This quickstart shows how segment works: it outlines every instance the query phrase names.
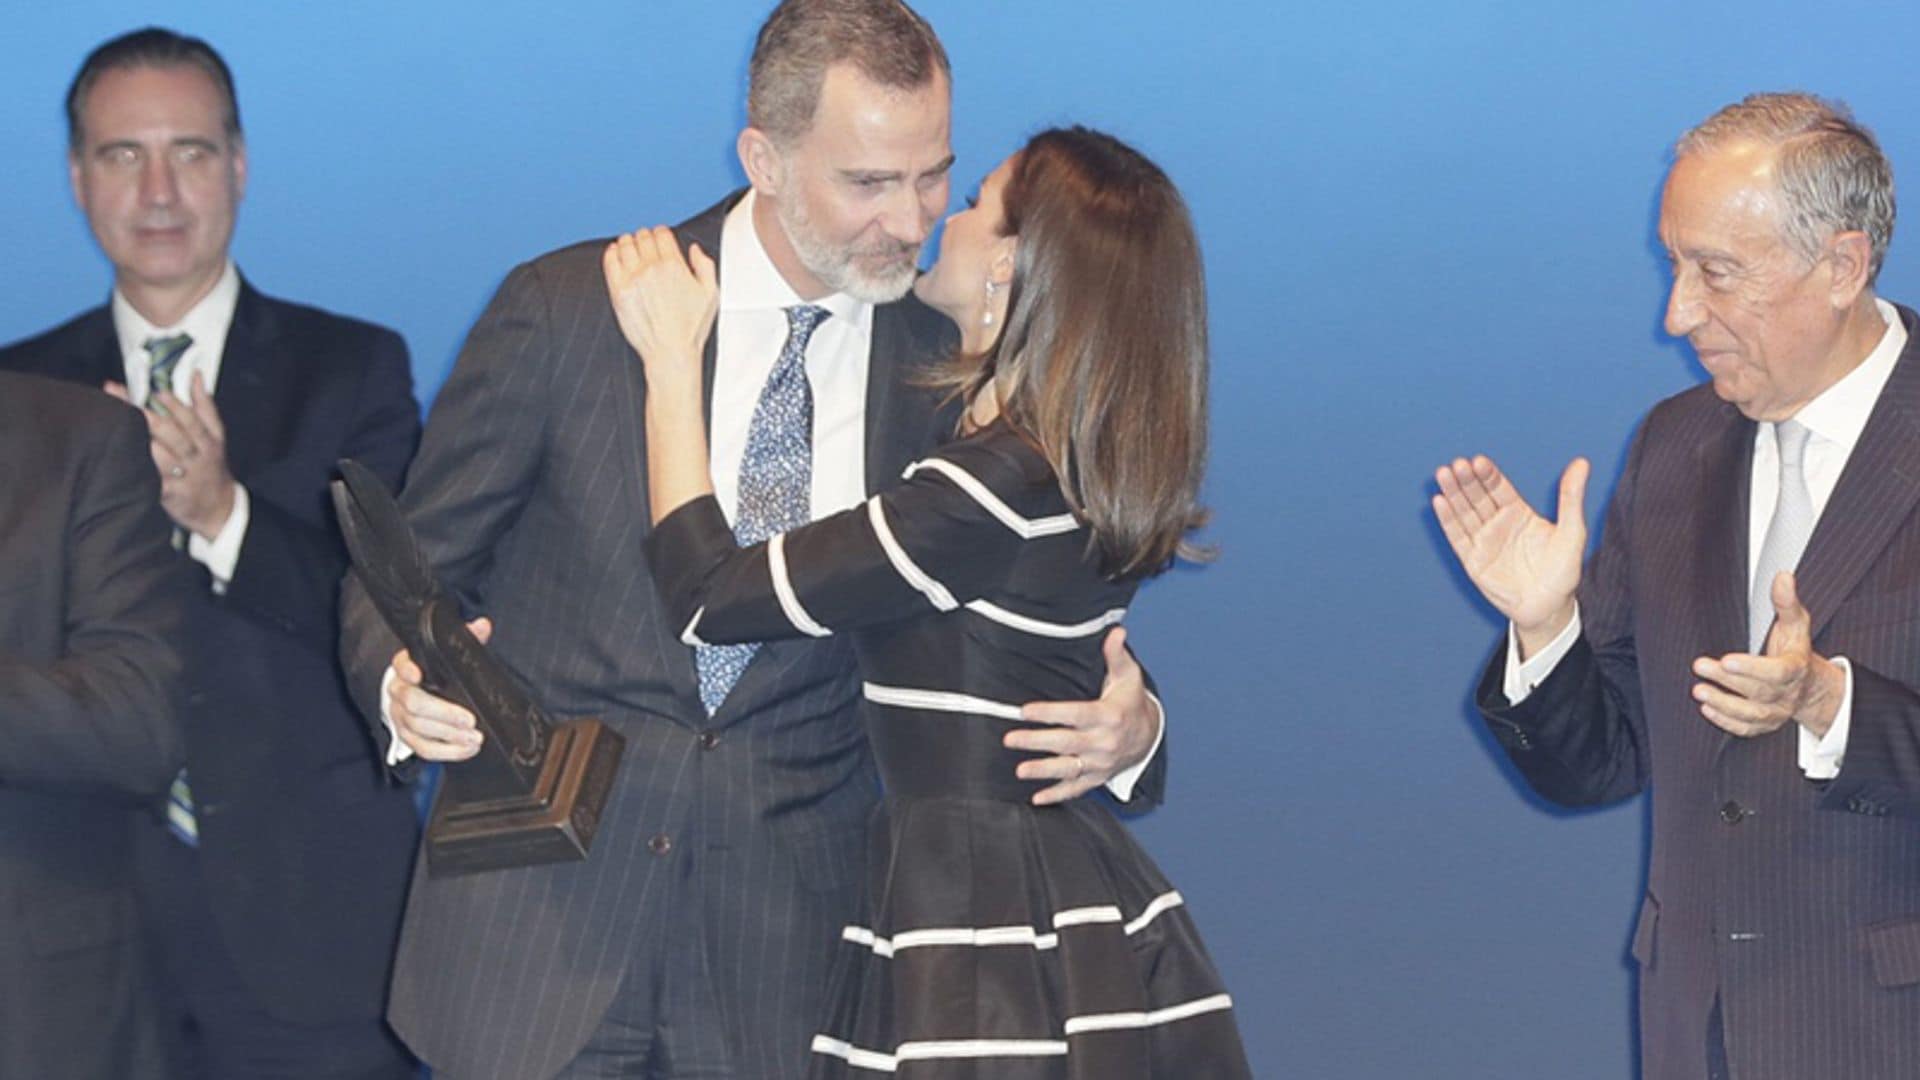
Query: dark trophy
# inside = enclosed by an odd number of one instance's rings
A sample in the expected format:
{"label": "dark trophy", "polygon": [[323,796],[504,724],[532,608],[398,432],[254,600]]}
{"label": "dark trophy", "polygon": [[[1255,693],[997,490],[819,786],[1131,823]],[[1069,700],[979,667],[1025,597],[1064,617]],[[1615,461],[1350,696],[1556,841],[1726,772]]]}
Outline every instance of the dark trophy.
{"label": "dark trophy", "polygon": [[441,589],[390,492],[377,476],[353,460],[340,461],[341,478],[331,485],[334,504],[357,573],[377,609],[423,671],[425,689],[468,708],[476,717],[484,743],[475,757],[448,765],[427,828],[428,873],[436,877],[587,857],[624,747],[624,738],[594,718],[557,723],[546,716],[511,674],[466,628],[456,599]]}

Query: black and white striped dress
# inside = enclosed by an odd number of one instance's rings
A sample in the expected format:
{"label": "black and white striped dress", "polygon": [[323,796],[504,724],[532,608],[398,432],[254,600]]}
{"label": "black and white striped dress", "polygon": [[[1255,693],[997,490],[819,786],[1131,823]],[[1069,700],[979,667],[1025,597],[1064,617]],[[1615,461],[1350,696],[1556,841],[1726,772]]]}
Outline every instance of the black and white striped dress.
{"label": "black and white striped dress", "polygon": [[1124,613],[1135,587],[1103,581],[1087,553],[1087,532],[1073,518],[1043,456],[998,424],[910,466],[901,485],[851,510],[740,551],[716,501],[699,499],[662,521],[647,544],[653,572],[687,643],[721,643],[846,632],[856,635],[870,735],[887,795],[873,826],[868,909],[846,928],[814,1049],[812,1076],[1108,1080],[1249,1077],[1230,1003],[1181,898],[1105,806],[1092,800],[1039,809],[1028,802],[1040,785],[1014,777],[1021,755],[1000,746],[1023,702],[1096,698],[1106,671],[1100,644]]}

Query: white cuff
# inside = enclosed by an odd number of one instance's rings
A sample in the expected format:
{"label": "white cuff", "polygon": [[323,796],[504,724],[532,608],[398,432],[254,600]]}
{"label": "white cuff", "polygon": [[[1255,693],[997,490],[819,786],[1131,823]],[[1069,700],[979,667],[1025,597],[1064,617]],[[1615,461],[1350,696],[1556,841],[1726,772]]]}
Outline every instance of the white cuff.
{"label": "white cuff", "polygon": [[1825,735],[1817,737],[1805,727],[1796,725],[1798,732],[1798,763],[1806,778],[1814,780],[1828,780],[1838,776],[1847,744],[1850,728],[1854,686],[1850,662],[1844,657],[1837,656],[1829,659],[1844,672],[1845,688],[1842,699],[1831,726]]}
{"label": "white cuff", "polygon": [[1155,711],[1158,722],[1155,738],[1148,754],[1139,762],[1116,774],[1107,781],[1106,788],[1118,801],[1127,802],[1131,800],[1135,787],[1158,752],[1164,739],[1166,720],[1164,706],[1157,696],[1148,691],[1147,695]]}
{"label": "white cuff", "polygon": [[414,756],[414,752],[399,736],[389,713],[389,693],[392,683],[398,677],[390,664],[382,676],[379,695],[381,721],[389,733],[389,745],[386,753],[385,764],[389,767],[394,767],[406,761]]}
{"label": "white cuff", "polygon": [[1510,621],[1508,629],[1508,650],[1504,676],[1503,690],[1510,706],[1520,704],[1545,679],[1572,648],[1580,634],[1582,625],[1577,604],[1574,614],[1567,626],[1550,644],[1523,662],[1520,658],[1516,631]]}
{"label": "white cuff", "polygon": [[246,487],[236,482],[234,486],[234,499],[229,518],[212,540],[206,540],[196,533],[188,533],[187,549],[189,556],[207,568],[213,581],[213,592],[223,595],[234,573],[246,530],[250,522],[250,498]]}

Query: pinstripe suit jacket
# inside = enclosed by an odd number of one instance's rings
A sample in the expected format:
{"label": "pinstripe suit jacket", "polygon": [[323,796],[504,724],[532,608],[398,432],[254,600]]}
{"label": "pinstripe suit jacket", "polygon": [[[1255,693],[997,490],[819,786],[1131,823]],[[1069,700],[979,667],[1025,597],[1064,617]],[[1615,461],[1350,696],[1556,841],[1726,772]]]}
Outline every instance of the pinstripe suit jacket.
{"label": "pinstripe suit jacket", "polygon": [[[623,764],[589,860],[433,881],[416,872],[394,978],[390,1018],[407,1042],[433,1066],[459,1077],[548,1077],[578,1052],[604,1014],[635,950],[656,950],[668,935],[700,933],[739,1076],[774,1079],[804,1071],[817,997],[841,921],[854,908],[875,781],[857,710],[858,685],[848,644],[835,638],[764,645],[715,717],[700,705],[690,651],[665,622],[640,546],[648,530],[642,370],[617,328],[602,279],[600,240],[565,248],[515,268],[476,325],[435,405],[402,502],[428,556],[471,611],[494,618],[493,649],[557,716],[600,716],[628,739]],[[933,441],[931,399],[902,383],[902,370],[945,349],[955,333],[945,318],[911,299],[875,309],[867,406],[869,488],[885,486]],[[347,593],[345,658],[366,715],[378,718],[377,686],[395,645],[356,584]],[[721,222],[738,193],[679,228],[680,237],[717,254]]]}
{"label": "pinstripe suit jacket", "polygon": [[1568,805],[1605,804],[1649,788],[1652,799],[1652,864],[1632,951],[1639,964],[1644,1080],[1695,1080],[1704,1074],[1705,1027],[1715,993],[1721,997],[1730,1063],[1738,1080],[1911,1080],[1920,1073],[1920,576],[1920,319],[1900,308],[1910,337],[1798,565],[1799,594],[1812,614],[1815,650],[1851,659],[1855,681],[1852,729],[1841,773],[1832,782],[1809,781],[1798,768],[1795,725],[1755,739],[1734,739],[1704,721],[1690,699],[1693,658],[1747,650],[1748,490],[1755,426],[1702,385],[1661,403],[1643,421],[1609,509],[1602,541],[1580,589],[1583,640],[1521,706],[1508,707],[1502,691],[1504,642],[1480,685],[1479,700],[1495,734],[1529,782],[1547,798]]}

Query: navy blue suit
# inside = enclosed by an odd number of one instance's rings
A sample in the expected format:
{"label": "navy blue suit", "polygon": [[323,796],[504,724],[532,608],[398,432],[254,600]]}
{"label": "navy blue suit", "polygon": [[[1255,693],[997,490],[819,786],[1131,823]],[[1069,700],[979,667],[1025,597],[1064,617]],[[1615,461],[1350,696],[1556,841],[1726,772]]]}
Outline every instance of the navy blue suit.
{"label": "navy blue suit", "polygon": [[[249,990],[274,1017],[316,1026],[379,1018],[418,828],[409,790],[387,779],[350,701],[337,662],[337,592],[348,561],[332,517],[327,487],[340,457],[356,457],[391,484],[398,484],[418,439],[419,420],[404,343],[390,330],[266,297],[244,283],[225,345],[215,401],[226,429],[229,467],[249,493],[252,515],[225,595],[215,595],[203,568],[191,563],[201,582],[185,718],[187,755],[199,826],[198,870],[218,935]],[[110,311],[102,306],[35,338],[0,351],[0,369],[34,372],[93,386],[126,378]]]}

